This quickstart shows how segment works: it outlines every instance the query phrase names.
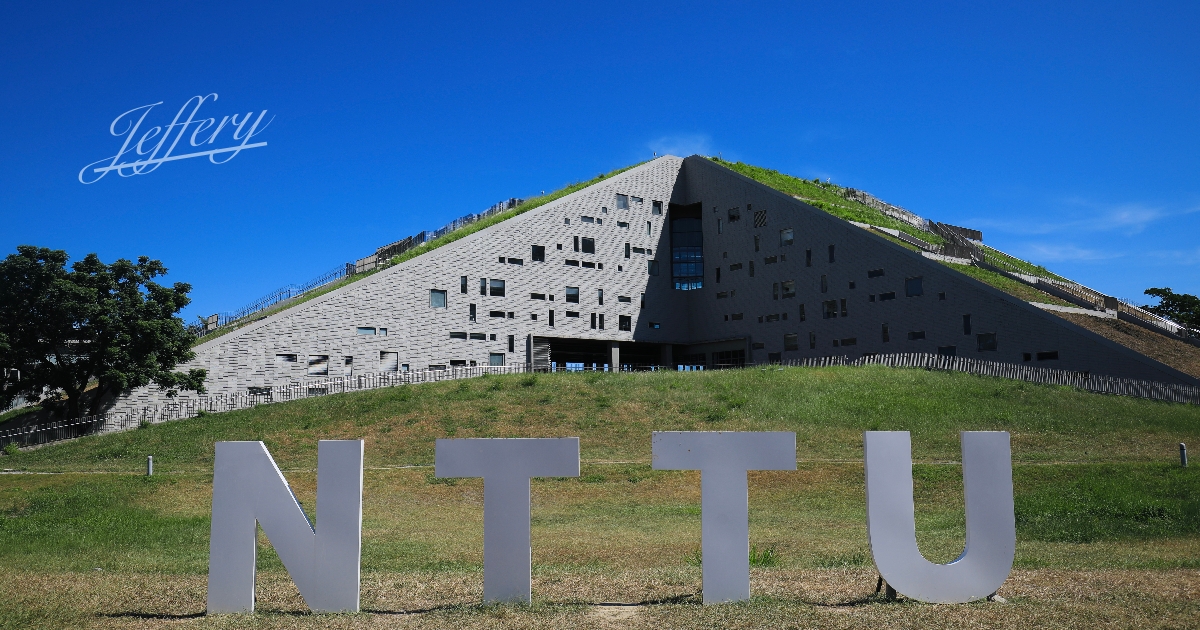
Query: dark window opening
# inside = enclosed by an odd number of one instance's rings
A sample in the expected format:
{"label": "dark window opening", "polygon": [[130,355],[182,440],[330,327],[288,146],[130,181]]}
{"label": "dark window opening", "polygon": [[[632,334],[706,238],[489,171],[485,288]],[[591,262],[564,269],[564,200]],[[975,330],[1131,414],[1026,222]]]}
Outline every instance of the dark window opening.
{"label": "dark window opening", "polygon": [[941,356],[945,356],[952,357],[956,356],[956,346],[950,345],[952,346],[941,346],[937,348],[937,354]]}
{"label": "dark window opening", "polygon": [[926,338],[925,331],[912,331],[908,333],[908,340],[912,341],[917,340],[922,340]]}
{"label": "dark window opening", "polygon": [[476,304],[469,304],[469,322],[476,322],[477,313],[477,309]]}
{"label": "dark window opening", "polygon": [[654,329],[658,329],[661,327],[660,323],[651,321],[652,322],[648,322],[648,324],[649,328]]}
{"label": "dark window opening", "polygon": [[583,261],[581,264],[582,267],[587,268],[596,268],[596,264],[595,262],[587,261]]}
{"label": "dark window opening", "polygon": [[920,276],[916,277],[905,278],[905,287],[906,297],[914,297],[923,295],[923,286],[922,288],[923,277]]}
{"label": "dark window opening", "polygon": [[842,317],[848,317],[847,304],[847,300],[843,298],[844,299],[840,299],[840,308]]}
{"label": "dark window opening", "polygon": [[764,264],[768,265],[770,264],[774,264],[778,262],[778,256],[772,256],[768,257],[764,257]]}
{"label": "dark window opening", "polygon": [[508,258],[507,260],[508,264],[523,265],[523,259],[517,258]]}
{"label": "dark window opening", "polygon": [[533,245],[531,255],[531,261],[540,262],[545,262],[545,247],[538,245]]}
{"label": "dark window opening", "polygon": [[779,283],[773,283],[773,288],[772,292],[774,301],[779,299]]}
{"label": "dark window opening", "polygon": [[575,311],[566,311],[565,313],[566,317],[571,318],[578,318],[579,316],[579,312]]}
{"label": "dark window opening", "polygon": [[674,288],[678,290],[694,290],[703,288],[703,237],[701,215],[702,205],[697,203],[689,205],[671,204],[669,215],[670,223],[670,239],[672,274]]}
{"label": "dark window opening", "polygon": [[971,335],[971,314],[963,314],[963,335]]}
{"label": "dark window opening", "polygon": [[736,207],[728,210],[728,219],[729,223],[732,223],[740,221],[740,207]]}
{"label": "dark window opening", "polygon": [[493,279],[490,282],[490,295],[493,296],[501,297],[505,296],[505,280]]}
{"label": "dark window opening", "polygon": [[652,201],[652,215],[661,215],[663,211],[663,201]]}
{"label": "dark window opening", "polygon": [[793,298],[796,296],[795,283],[794,281],[783,281],[781,284],[782,293],[781,297],[785,299],[789,298]]}
{"label": "dark window opening", "polygon": [[799,321],[806,321],[805,305],[803,303],[799,305]]}
{"label": "dark window opening", "polygon": [[468,280],[467,276],[460,276],[460,293],[465,294],[468,292]]}
{"label": "dark window opening", "polygon": [[444,290],[430,290],[430,307],[435,308],[446,308],[447,304],[447,292]]}
{"label": "dark window opening", "polygon": [[755,234],[754,239],[754,251],[756,252],[760,251],[760,236]]}
{"label": "dark window opening", "polygon": [[1036,357],[1038,361],[1057,360],[1059,359],[1059,351],[1048,351],[1046,352],[1037,352]]}
{"label": "dark window opening", "polygon": [[496,311],[492,310],[494,311],[489,311],[489,316],[495,318],[502,318],[506,317],[506,311]]}
{"label": "dark window opening", "polygon": [[827,319],[836,318],[838,313],[837,304],[836,300],[822,301],[822,315],[823,319]]}
{"label": "dark window opening", "polygon": [[542,293],[531,293],[530,295],[530,299],[539,300],[544,300],[546,299],[546,295]]}
{"label": "dark window opening", "polygon": [[580,236],[573,236],[573,248],[575,252],[580,252]]}
{"label": "dark window opening", "polygon": [[579,303],[579,295],[580,295],[578,287],[566,287],[566,302],[571,303]]}
{"label": "dark window opening", "polygon": [[810,349],[816,349],[816,336],[814,332],[810,332],[809,337],[809,343]]}
{"label": "dark window opening", "polygon": [[835,245],[828,245],[828,255],[829,263],[835,263]]}
{"label": "dark window opening", "polygon": [[876,269],[867,271],[867,278],[873,278],[885,276],[884,269]]}
{"label": "dark window opening", "polygon": [[750,277],[754,277],[754,271],[755,269],[753,260],[748,262],[749,268],[749,275]]}
{"label": "dark window opening", "polygon": [[869,299],[868,301],[873,303],[874,302],[876,301],[876,296],[875,294],[871,294],[869,295]]}
{"label": "dark window opening", "polygon": [[595,242],[594,238],[583,237],[582,242],[582,252],[584,253],[595,254]]}
{"label": "dark window opening", "polygon": [[792,351],[799,350],[798,334],[793,333],[791,334],[784,334],[784,351]]}
{"label": "dark window opening", "polygon": [[884,323],[882,326],[882,342],[886,343],[890,342],[890,337],[888,324]]}
{"label": "dark window opening", "polygon": [[596,329],[597,327],[597,314],[595,313],[591,313],[591,320],[590,325],[591,329]]}
{"label": "dark window opening", "polygon": [[716,283],[720,283],[721,279],[720,280],[721,272],[721,267],[716,267],[715,270],[715,281]]}
{"label": "dark window opening", "polygon": [[548,313],[548,325],[552,327],[554,326],[554,310],[550,310]]}
{"label": "dark window opening", "polygon": [[812,265],[812,251],[813,250],[810,249],[806,250],[806,267],[811,267]]}
{"label": "dark window opening", "polygon": [[782,362],[781,352],[775,352],[773,353],[768,353],[768,362],[773,364],[777,364]]}
{"label": "dark window opening", "polygon": [[856,285],[854,281],[849,281],[848,289],[852,290],[856,288]]}
{"label": "dark window opening", "polygon": [[487,340],[487,333],[469,333],[469,339],[474,340]]}
{"label": "dark window opening", "polygon": [[983,333],[977,335],[977,347],[979,352],[988,351],[997,351],[997,337],[996,333]]}
{"label": "dark window opening", "polygon": [[652,276],[658,276],[660,272],[659,271],[659,265],[657,260],[651,260],[648,264],[648,274]]}
{"label": "dark window opening", "polygon": [[599,329],[604,331],[605,327],[605,319],[604,314],[600,314],[599,317]]}
{"label": "dark window opening", "polygon": [[732,368],[743,367],[745,364],[745,350],[729,350],[731,351],[712,352],[712,363],[714,369]]}
{"label": "dark window opening", "polygon": [[856,338],[845,338],[841,339],[841,346],[849,346],[856,345],[857,341]]}
{"label": "dark window opening", "polygon": [[625,247],[624,256],[626,259],[630,258],[631,252],[631,247],[630,243],[625,243]]}
{"label": "dark window opening", "polygon": [[730,320],[738,321],[743,319],[743,313],[735,313],[730,316]]}
{"label": "dark window opening", "polygon": [[820,279],[820,292],[824,293],[828,292],[828,279],[827,275],[822,275]]}
{"label": "dark window opening", "polygon": [[480,278],[479,287],[480,295],[487,295],[487,278]]}
{"label": "dark window opening", "polygon": [[631,316],[621,315],[619,317],[618,326],[620,331],[631,331],[632,327],[631,321],[632,321]]}
{"label": "dark window opening", "polygon": [[1022,353],[1023,361],[1027,362],[1032,360],[1032,356],[1031,353]]}
{"label": "dark window opening", "polygon": [[564,261],[565,266],[579,266],[579,261],[577,260],[569,260],[569,259]]}
{"label": "dark window opening", "polygon": [[505,263],[505,257],[501,256],[499,257],[498,258],[498,262],[502,264]]}
{"label": "dark window opening", "polygon": [[464,331],[460,332],[450,332],[448,336],[452,339],[463,339],[463,340],[467,339],[467,333]]}
{"label": "dark window opening", "polygon": [[938,297],[939,295],[939,300],[943,300],[942,301],[946,300],[946,293],[944,292],[939,292]]}
{"label": "dark window opening", "polygon": [[889,292],[885,293],[881,293],[879,296],[879,301],[895,300],[896,296],[895,292]]}

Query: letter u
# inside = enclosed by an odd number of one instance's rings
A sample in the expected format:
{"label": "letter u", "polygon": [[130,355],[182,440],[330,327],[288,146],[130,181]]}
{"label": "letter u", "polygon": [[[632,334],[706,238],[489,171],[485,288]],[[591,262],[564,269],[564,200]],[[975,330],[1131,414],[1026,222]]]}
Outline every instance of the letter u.
{"label": "letter u", "polygon": [[869,431],[864,433],[864,457],[866,480],[868,537],[875,564],[884,580],[897,591],[909,597],[931,603],[961,603],[985,598],[996,591],[1009,575],[1015,555],[1015,523],[1009,433],[961,431],[962,461],[966,510],[966,542],[963,553],[954,561],[943,565],[931,563],[922,556],[916,544],[910,433],[905,431]]}

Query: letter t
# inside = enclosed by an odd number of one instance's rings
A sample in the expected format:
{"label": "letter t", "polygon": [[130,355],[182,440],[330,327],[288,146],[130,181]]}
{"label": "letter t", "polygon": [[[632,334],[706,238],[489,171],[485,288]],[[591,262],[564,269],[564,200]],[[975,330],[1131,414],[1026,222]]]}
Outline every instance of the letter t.
{"label": "letter t", "polygon": [[484,481],[484,602],[516,601],[529,603],[531,595],[530,477],[579,477],[579,437],[565,438],[481,438],[436,440],[435,473],[436,477],[482,477]]}
{"label": "letter t", "polygon": [[652,437],[653,468],[657,470],[701,470],[702,575],[704,604],[750,599],[749,565],[748,494],[747,470],[796,470],[795,434],[791,432],[653,432]]}

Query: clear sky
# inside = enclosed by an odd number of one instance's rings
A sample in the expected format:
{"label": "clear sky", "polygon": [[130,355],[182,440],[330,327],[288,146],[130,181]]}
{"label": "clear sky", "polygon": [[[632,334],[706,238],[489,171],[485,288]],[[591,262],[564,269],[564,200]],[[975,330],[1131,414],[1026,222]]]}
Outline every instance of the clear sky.
{"label": "clear sky", "polygon": [[[280,286],[302,282],[385,244],[512,196],[525,197],[663,153],[712,154],[862,189],[932,219],[982,229],[986,242],[1110,294],[1145,301],[1140,291],[1154,285],[1200,295],[1200,4],[1074,2],[1072,3],[784,3],[769,5],[678,3],[301,3],[2,3],[0,19],[0,254],[26,243],[67,250],[75,259],[95,251],[105,260],[146,255],[162,260],[171,271],[167,279],[195,286],[187,317],[237,308]],[[251,143],[268,142],[215,165],[206,157],[164,162],[147,174],[80,183],[80,170],[99,159],[110,165],[127,136],[113,136],[109,126],[124,112],[153,103],[128,150],[153,126],[167,127],[190,97],[212,94],[194,120],[268,111]],[[194,136],[192,123],[171,156],[242,144],[232,126]],[[121,133],[146,110],[138,110],[115,125]]]}

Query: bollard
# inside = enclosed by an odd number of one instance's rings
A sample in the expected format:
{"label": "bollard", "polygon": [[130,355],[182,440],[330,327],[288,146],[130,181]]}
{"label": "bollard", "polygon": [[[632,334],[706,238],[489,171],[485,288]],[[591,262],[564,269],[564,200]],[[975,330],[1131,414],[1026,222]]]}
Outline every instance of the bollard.
{"label": "bollard", "polygon": [[1179,443],[1179,450],[1181,467],[1188,467],[1187,458],[1187,451],[1185,443]]}
{"label": "bollard", "polygon": [[153,476],[153,455],[147,457],[147,461],[146,474],[148,476]]}

